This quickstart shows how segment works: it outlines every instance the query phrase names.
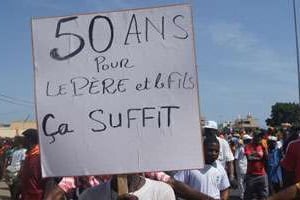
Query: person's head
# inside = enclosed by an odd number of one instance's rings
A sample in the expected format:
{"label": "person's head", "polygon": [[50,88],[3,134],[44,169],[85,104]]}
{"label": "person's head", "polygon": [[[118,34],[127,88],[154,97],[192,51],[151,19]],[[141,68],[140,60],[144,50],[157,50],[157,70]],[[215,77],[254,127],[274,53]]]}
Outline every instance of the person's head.
{"label": "person's head", "polygon": [[246,134],[244,135],[243,136],[243,142],[245,145],[250,143],[252,140],[253,139],[250,135]]}
{"label": "person's head", "polygon": [[233,138],[240,139],[241,137],[242,136],[238,133],[234,133],[232,136]]}
{"label": "person's head", "polygon": [[[122,174],[127,176],[126,180],[127,179],[128,192],[134,192],[138,190],[145,185],[145,178],[141,176],[141,175],[137,173],[132,173],[134,174]],[[117,192],[119,190],[118,185],[118,175],[112,175],[111,179],[111,183],[110,185],[113,190]]]}
{"label": "person's head", "polygon": [[276,133],[276,135],[279,141],[280,140],[284,140],[284,138],[285,140],[284,135],[281,129],[278,129]]}
{"label": "person's head", "polygon": [[204,150],[205,164],[211,164],[216,160],[218,159],[220,146],[219,143],[218,139],[214,136],[209,136],[204,139]]}
{"label": "person's head", "polygon": [[291,133],[294,135],[299,136],[300,134],[300,126],[293,126],[291,129]]}
{"label": "person's head", "polygon": [[203,126],[204,130],[204,136],[208,137],[213,136],[217,136],[218,132],[218,126],[216,122],[214,121],[206,121],[204,127]]}
{"label": "person's head", "polygon": [[239,133],[242,138],[245,134],[247,134],[246,130],[245,129],[241,129]]}
{"label": "person's head", "polygon": [[30,147],[34,146],[39,143],[38,138],[38,133],[36,129],[29,129],[25,130],[22,134],[24,135],[25,146],[28,148],[32,148]]}
{"label": "person's head", "polygon": [[253,143],[256,144],[261,144],[264,134],[261,130],[256,130],[253,134]]}
{"label": "person's head", "polygon": [[229,144],[232,152],[234,153],[235,152],[237,147],[238,147],[239,143],[239,139],[235,137],[233,137],[229,140]]}
{"label": "person's head", "polygon": [[270,126],[269,126],[267,130],[268,134],[270,135],[274,135],[276,131],[276,129],[274,127]]}
{"label": "person's head", "polygon": [[269,136],[268,139],[268,146],[269,150],[272,150],[276,148],[277,142],[277,137],[275,136]]}
{"label": "person's head", "polygon": [[14,147],[18,148],[22,148],[24,145],[24,137],[20,136],[15,136],[14,141]]}
{"label": "person's head", "polygon": [[3,146],[10,147],[13,145],[13,142],[11,138],[6,138],[4,141]]}

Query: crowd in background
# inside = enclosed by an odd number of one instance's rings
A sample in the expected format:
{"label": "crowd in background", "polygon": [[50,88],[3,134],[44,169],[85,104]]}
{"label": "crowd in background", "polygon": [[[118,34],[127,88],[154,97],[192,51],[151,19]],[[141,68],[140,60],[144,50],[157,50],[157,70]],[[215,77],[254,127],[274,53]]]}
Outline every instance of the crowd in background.
{"label": "crowd in background", "polygon": [[272,200],[283,199],[300,199],[300,149],[299,128],[286,124],[279,127],[270,127],[266,129],[219,129],[217,123],[213,121],[206,121],[203,127],[203,140],[205,164],[204,168],[200,169],[166,172],[151,172],[140,174],[127,174],[129,194],[118,195],[117,176],[104,175],[98,176],[70,177],[42,178],[41,173],[40,153],[37,129],[29,129],[12,139],[6,138],[0,140],[0,177],[8,184],[11,194],[11,200],[38,200],[79,199],[83,200],[110,199],[138,199],[143,200],[193,199],[229,199],[231,189],[238,189],[239,199],[267,199]]}

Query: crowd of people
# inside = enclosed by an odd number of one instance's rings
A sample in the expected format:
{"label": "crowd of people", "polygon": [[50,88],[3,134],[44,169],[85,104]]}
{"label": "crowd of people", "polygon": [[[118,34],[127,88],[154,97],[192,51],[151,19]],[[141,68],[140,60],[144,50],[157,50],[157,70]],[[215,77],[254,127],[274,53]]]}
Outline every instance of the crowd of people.
{"label": "crowd of people", "polygon": [[241,129],[228,129],[220,130],[216,122],[207,120],[202,127],[204,156],[205,165],[201,169],[161,172],[148,172],[137,174],[126,174],[127,179],[128,193],[120,194],[117,175],[109,175],[69,177],[42,178],[41,173],[40,153],[38,135],[38,131],[34,129],[26,129],[21,136],[17,136],[11,140],[7,139],[1,141],[0,156],[0,177],[8,184],[11,194],[11,200],[55,200],[64,199],[73,200],[77,199],[84,200],[95,200],[99,199],[110,200],[116,199],[121,200],[131,199],[148,200],[162,200],[185,199],[191,200],[214,199],[229,199],[231,189],[238,189],[239,198],[248,200],[259,199],[277,200],[282,199],[300,199],[300,146],[299,129],[293,126],[271,127],[266,130],[260,129],[251,129],[247,130]]}

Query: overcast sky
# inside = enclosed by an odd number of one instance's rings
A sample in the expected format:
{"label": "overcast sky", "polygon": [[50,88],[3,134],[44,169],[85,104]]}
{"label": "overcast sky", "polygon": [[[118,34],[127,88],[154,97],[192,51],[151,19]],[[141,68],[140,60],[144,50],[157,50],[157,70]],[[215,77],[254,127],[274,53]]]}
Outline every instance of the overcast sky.
{"label": "overcast sky", "polygon": [[[291,0],[253,0],[249,1],[231,0],[196,0],[192,1],[170,0],[161,1],[157,0],[72,0],[3,0],[0,9],[0,23],[1,27],[0,48],[1,59],[0,72],[0,123],[8,123],[16,120],[35,119],[34,104],[34,81],[31,42],[31,17],[58,16],[133,8],[139,8],[182,3],[191,3],[193,7],[195,37],[199,78],[200,102],[201,113],[208,119],[217,121],[232,120],[240,116],[245,117],[249,112],[257,118],[261,126],[265,126],[265,120],[270,114],[272,105],[278,102],[298,102],[297,67],[296,63],[294,30]],[[299,11],[300,5],[300,0],[296,9]]]}

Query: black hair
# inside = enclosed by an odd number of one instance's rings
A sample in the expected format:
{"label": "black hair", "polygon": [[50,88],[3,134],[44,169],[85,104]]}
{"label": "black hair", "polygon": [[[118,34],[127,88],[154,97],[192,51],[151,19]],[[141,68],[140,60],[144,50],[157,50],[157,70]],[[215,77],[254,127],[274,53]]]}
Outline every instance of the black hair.
{"label": "black hair", "polygon": [[14,145],[16,146],[20,145],[24,145],[24,137],[22,136],[15,136],[14,139]]}
{"label": "black hair", "polygon": [[204,146],[212,145],[211,144],[215,143],[219,145],[219,142],[216,136],[210,135],[212,136],[205,137],[204,142],[203,140]]}
{"label": "black hair", "polygon": [[218,134],[218,130],[209,128],[204,128],[204,134],[209,137],[212,136],[216,137]]}
{"label": "black hair", "polygon": [[291,134],[295,134],[298,135],[300,131],[300,126],[294,126],[290,129],[291,133]]}
{"label": "black hair", "polygon": [[253,136],[253,137],[257,137],[255,138],[259,137],[262,138],[266,133],[267,132],[263,129],[258,129],[254,131]]}
{"label": "black hair", "polygon": [[33,144],[38,144],[38,133],[36,129],[28,129],[26,130],[22,133],[26,139],[27,139]]}

